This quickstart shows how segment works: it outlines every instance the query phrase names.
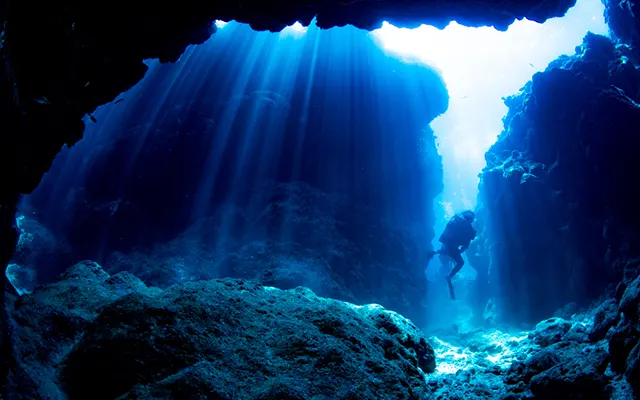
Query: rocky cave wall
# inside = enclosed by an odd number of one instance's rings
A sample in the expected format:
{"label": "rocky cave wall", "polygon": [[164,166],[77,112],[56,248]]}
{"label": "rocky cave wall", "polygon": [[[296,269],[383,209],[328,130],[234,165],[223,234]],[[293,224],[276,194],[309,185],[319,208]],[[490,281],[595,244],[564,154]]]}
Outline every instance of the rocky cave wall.
{"label": "rocky cave wall", "polygon": [[603,0],[606,6],[605,13],[605,18],[610,29],[610,33],[618,40],[630,46],[632,50],[637,56],[638,52],[640,25],[640,14],[638,11],[639,2],[635,0],[625,0],[617,2],[609,0]]}
{"label": "rocky cave wall", "polygon": [[576,48],[576,55],[562,57],[551,63],[544,72],[535,74],[519,94],[505,99],[510,111],[504,119],[504,131],[486,155],[487,165],[482,174],[480,212],[486,222],[485,247],[491,258],[492,293],[502,300],[504,315],[508,320],[533,323],[551,315],[568,303],[586,306],[622,280],[632,281],[638,274],[638,225],[640,218],[637,205],[640,197],[633,184],[640,176],[636,153],[640,142],[636,128],[640,122],[640,75],[636,69],[637,61],[629,46],[614,43],[605,37],[587,34],[582,45]]}

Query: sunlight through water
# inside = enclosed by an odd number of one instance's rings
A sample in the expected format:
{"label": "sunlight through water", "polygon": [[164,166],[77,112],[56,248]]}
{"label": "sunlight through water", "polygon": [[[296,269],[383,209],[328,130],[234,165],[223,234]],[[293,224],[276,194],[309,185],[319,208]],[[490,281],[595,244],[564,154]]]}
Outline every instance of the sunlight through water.
{"label": "sunlight through water", "polygon": [[440,152],[443,157],[445,188],[437,211],[447,218],[454,212],[475,207],[477,194],[478,175],[485,165],[484,154],[495,141],[502,128],[502,118],[508,111],[501,98],[517,93],[536,72],[544,70],[548,64],[562,54],[574,54],[575,47],[580,44],[587,31],[607,35],[608,30],[603,17],[604,7],[600,0],[579,0],[576,6],[569,10],[565,17],[552,19],[542,25],[528,20],[517,21],[504,33],[488,27],[478,28],[468,28],[453,22],[443,30],[424,25],[413,30],[397,28],[385,22],[382,28],[373,32],[385,49],[401,58],[419,60],[436,68],[443,76],[451,98],[448,111],[431,124],[438,139]]}
{"label": "sunlight through water", "polygon": [[[299,22],[295,22],[294,24],[286,27],[280,32],[280,38],[290,37],[294,37],[298,38],[304,35],[308,28],[304,26]],[[216,20],[214,23],[217,29],[222,29],[229,23],[221,20]]]}

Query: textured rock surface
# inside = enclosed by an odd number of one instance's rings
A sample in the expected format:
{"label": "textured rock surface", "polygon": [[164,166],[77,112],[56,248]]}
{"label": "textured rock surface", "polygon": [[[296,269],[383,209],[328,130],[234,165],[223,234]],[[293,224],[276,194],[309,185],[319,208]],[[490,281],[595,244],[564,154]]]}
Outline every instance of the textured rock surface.
{"label": "textured rock surface", "polygon": [[519,95],[505,99],[510,112],[504,119],[504,131],[486,155],[487,166],[482,175],[481,195],[491,244],[493,291],[503,299],[503,312],[508,320],[534,323],[553,314],[554,310],[573,301],[584,307],[600,296],[607,286],[637,276],[637,225],[640,219],[637,205],[640,199],[635,191],[630,190],[629,183],[640,177],[640,169],[635,161],[635,150],[640,144],[635,127],[640,121],[640,73],[633,67],[627,47],[615,45],[605,37],[588,34],[574,56],[564,56],[551,63],[544,72],[535,74]]}
{"label": "textured rock surface", "polygon": [[608,299],[599,306],[595,311],[593,328],[589,333],[589,339],[594,341],[603,340],[611,327],[617,324],[619,317],[618,302],[614,299]]}
{"label": "textured rock surface", "polygon": [[421,399],[426,393],[425,374],[435,370],[435,353],[420,332],[411,322],[378,306],[356,307],[347,303],[319,298],[306,288],[283,291],[239,280],[228,279],[187,283],[163,290],[147,286],[127,272],[109,276],[96,263],[84,262],[71,268],[55,283],[39,287],[34,293],[18,298],[12,311],[14,345],[20,362],[10,379],[16,394],[28,398],[63,399],[65,393],[72,399],[112,399],[120,396],[124,399],[218,398],[263,399],[353,398],[372,399],[382,398]]}
{"label": "textured rock surface", "polygon": [[612,330],[609,339],[609,350],[612,356],[612,370],[619,372],[624,372],[626,368],[626,361],[631,351],[640,338],[638,331],[632,322],[626,318],[622,318],[616,327]]}
{"label": "textured rock surface", "polygon": [[[575,314],[571,320],[544,321],[532,333],[494,330],[442,331],[427,341],[411,322],[378,306],[359,307],[338,301],[320,298],[304,287],[285,291],[235,279],[204,281],[175,285],[164,290],[147,286],[127,272],[109,275],[93,262],[84,262],[69,269],[56,283],[40,287],[32,294],[17,299],[11,312],[15,343],[19,364],[10,377],[14,387],[23,398],[74,399],[160,399],[213,397],[247,399],[291,398],[296,399],[320,398],[481,399],[557,399],[633,399],[630,387],[638,373],[638,346],[630,350],[621,375],[610,370],[606,339],[589,344],[586,332],[592,330],[592,314]],[[563,332],[569,328],[561,339],[545,347],[536,344],[536,338],[559,326]]]}
{"label": "textured rock surface", "polygon": [[[569,333],[589,329],[585,322],[580,320],[568,321],[555,321],[554,326],[562,326],[569,325],[569,330],[561,339],[551,344],[544,343],[544,347],[534,347],[530,356],[511,365],[505,375],[505,382],[507,386],[507,391],[513,399],[527,398],[544,399],[564,398],[569,399],[609,399],[612,393],[618,393],[609,385],[613,376],[605,374],[610,358],[605,342],[587,343],[586,335],[582,336],[583,340],[576,340],[576,336]],[[628,393],[629,389],[623,389],[622,393]],[[530,335],[535,342],[536,334]],[[537,332],[543,327],[538,326]],[[545,323],[545,327],[551,326]]]}
{"label": "textured rock surface", "polygon": [[104,272],[100,266],[92,262],[83,262],[72,267],[61,276],[59,281],[36,290],[33,294],[20,297],[16,300],[11,313],[13,336],[12,344],[16,355],[17,364],[11,374],[12,395],[24,398],[37,398],[52,399],[61,398],[57,384],[59,363],[63,361],[66,355],[85,329],[104,307],[120,297],[133,292],[150,295],[154,293],[154,288],[147,288],[135,277],[127,273],[110,276]]}
{"label": "textured rock surface", "polygon": [[562,340],[563,336],[568,333],[572,326],[570,322],[560,318],[552,318],[543,321],[537,324],[531,335],[534,343],[542,347],[546,347]]}
{"label": "textured rock surface", "polygon": [[558,361],[552,364],[547,364],[542,367],[540,372],[531,378],[530,389],[533,395],[537,398],[545,399],[560,398],[572,399],[595,398],[608,398],[605,388],[609,381],[604,374],[607,365],[609,356],[604,347],[573,345],[566,343],[560,343],[550,346],[547,350],[558,356]]}
{"label": "textured rock surface", "polygon": [[639,323],[640,315],[638,307],[640,296],[640,276],[627,286],[619,303],[618,312],[621,316],[616,326],[609,331],[607,337],[609,344],[609,350],[611,354],[611,369],[616,372],[620,373],[624,372],[628,381],[636,391],[640,391],[640,364],[640,325]]}
{"label": "textured rock surface", "polygon": [[610,28],[611,33],[613,33],[614,37],[620,40],[624,43],[632,47],[636,55],[638,54],[638,44],[640,44],[640,13],[638,7],[639,3],[635,0],[625,0],[623,1],[605,0],[605,19]]}

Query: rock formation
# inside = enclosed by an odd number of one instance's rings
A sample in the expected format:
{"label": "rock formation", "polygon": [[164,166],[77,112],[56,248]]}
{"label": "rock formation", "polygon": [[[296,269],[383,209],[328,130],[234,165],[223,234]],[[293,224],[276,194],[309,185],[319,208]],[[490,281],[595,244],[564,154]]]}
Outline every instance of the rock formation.
{"label": "rock formation", "polygon": [[304,287],[285,291],[241,280],[225,279],[182,284],[164,290],[146,286],[127,271],[110,276],[95,263],[86,261],[67,270],[57,282],[40,287],[32,294],[20,297],[12,307],[13,345],[19,361],[9,380],[16,397],[54,399],[163,399],[186,398],[259,399],[359,398],[366,399],[390,398],[421,399],[427,394],[424,375],[435,370],[435,353],[421,333],[412,323],[397,314],[373,305],[359,307],[346,303],[320,298]]}
{"label": "rock formation", "polygon": [[640,278],[620,290],[617,298],[604,299],[599,307],[565,318],[555,317],[540,322],[531,332],[476,329],[471,331],[437,332],[437,336],[425,338],[420,330],[402,316],[376,305],[359,306],[319,297],[304,287],[284,291],[240,279],[224,279],[177,284],[165,289],[148,286],[127,271],[109,275],[97,263],[86,261],[69,268],[56,282],[38,287],[33,293],[11,300],[12,343],[18,361],[10,376],[11,393],[24,398],[71,399],[157,399],[215,397],[226,399],[253,399],[330,397],[339,399],[392,397],[403,399],[555,399],[559,394],[566,399],[631,399],[631,385],[637,384],[639,333],[637,329]]}
{"label": "rock formation", "polygon": [[[609,299],[604,302],[602,307],[582,313],[576,313],[566,319],[555,317],[540,322],[529,332],[478,329],[474,331],[453,333],[441,332],[438,336],[444,340],[429,338],[434,345],[438,365],[436,372],[427,377],[429,387],[436,398],[443,399],[497,400],[552,399],[603,399],[630,400],[634,398],[632,384],[636,383],[637,361],[634,347],[637,335],[626,343],[626,352],[616,346],[616,339],[624,329],[609,320],[603,323],[600,313],[604,309],[611,309],[611,315],[617,319],[622,309],[622,301],[618,310],[618,299],[611,308]],[[608,331],[607,338],[594,336],[594,332]]]}
{"label": "rock formation", "polygon": [[64,143],[73,146],[82,136],[84,125],[81,118],[128,89],[141,79],[147,69],[142,60],[156,57],[165,62],[177,60],[188,44],[201,44],[210,37],[213,20],[235,20],[248,23],[255,29],[279,30],[298,21],[307,25],[316,15],[321,28],[352,24],[362,28],[373,29],[386,19],[400,26],[412,26],[423,22],[442,26],[452,20],[471,25],[494,25],[503,30],[516,19],[525,17],[541,22],[551,17],[561,15],[575,2],[570,0],[498,2],[492,1],[426,3],[412,0],[401,4],[393,2],[353,2],[333,1],[329,3],[282,2],[276,7],[266,8],[259,3],[222,2],[202,4],[160,5],[156,3],[138,3],[139,9],[153,8],[155,17],[151,18],[141,12],[122,12],[123,3],[112,3],[112,9],[97,12],[91,7],[73,3],[52,3],[44,1],[37,3],[5,2],[0,15],[3,26],[1,41],[0,105],[3,127],[0,158],[3,187],[0,211],[3,265],[8,262],[17,240],[17,234],[12,227],[16,201],[20,194],[32,192]]}
{"label": "rock formation", "polygon": [[640,176],[635,154],[640,142],[635,128],[640,122],[640,76],[627,46],[613,43],[605,37],[587,34],[576,55],[562,57],[551,63],[545,71],[534,75],[519,94],[505,99],[510,111],[504,119],[504,131],[486,155],[487,166],[483,172],[480,194],[488,241],[486,248],[491,258],[491,276],[494,294],[503,300],[505,317],[513,321],[534,323],[553,314],[554,310],[574,300],[585,307],[608,287],[613,288],[621,279],[634,279],[638,271],[638,252],[639,194],[629,186]]}

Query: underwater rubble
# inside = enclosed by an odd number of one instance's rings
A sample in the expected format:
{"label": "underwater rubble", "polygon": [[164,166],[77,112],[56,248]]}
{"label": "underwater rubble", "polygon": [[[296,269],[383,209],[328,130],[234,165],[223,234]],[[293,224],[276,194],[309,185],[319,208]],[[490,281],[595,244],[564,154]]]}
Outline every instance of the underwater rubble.
{"label": "underwater rubble", "polygon": [[636,310],[628,313],[630,319],[637,321],[638,284],[639,278],[634,287],[623,295],[627,300],[606,299],[600,306],[585,312],[573,314],[569,319],[554,317],[540,322],[530,331],[515,331],[510,328],[475,329],[461,334],[445,334],[429,338],[436,354],[437,365],[435,373],[428,375],[427,380],[435,399],[507,399],[511,400],[530,399],[601,399],[634,400],[639,369],[638,356],[640,347],[637,328],[629,329],[629,324],[619,319],[629,303],[635,301]]}

